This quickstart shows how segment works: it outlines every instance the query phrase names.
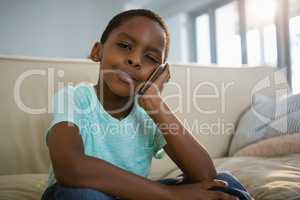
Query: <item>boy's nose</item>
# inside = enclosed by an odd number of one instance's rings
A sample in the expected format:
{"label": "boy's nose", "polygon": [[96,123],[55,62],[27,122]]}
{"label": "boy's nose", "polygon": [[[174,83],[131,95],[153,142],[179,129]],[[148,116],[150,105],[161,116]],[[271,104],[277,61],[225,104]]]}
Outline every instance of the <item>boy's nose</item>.
{"label": "boy's nose", "polygon": [[135,67],[136,68],[140,68],[141,66],[139,62],[137,61],[132,60],[134,59],[129,58],[127,61],[127,63],[131,66]]}

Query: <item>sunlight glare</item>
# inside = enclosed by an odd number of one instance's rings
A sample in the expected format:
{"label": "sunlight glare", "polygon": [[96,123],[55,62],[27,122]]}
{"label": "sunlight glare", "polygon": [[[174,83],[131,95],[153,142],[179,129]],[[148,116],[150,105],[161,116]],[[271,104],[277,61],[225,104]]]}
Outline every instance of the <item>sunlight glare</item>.
{"label": "sunlight glare", "polygon": [[259,24],[263,23],[264,24],[274,20],[277,9],[277,1],[275,0],[248,0],[247,3],[248,16],[249,16],[251,24]]}

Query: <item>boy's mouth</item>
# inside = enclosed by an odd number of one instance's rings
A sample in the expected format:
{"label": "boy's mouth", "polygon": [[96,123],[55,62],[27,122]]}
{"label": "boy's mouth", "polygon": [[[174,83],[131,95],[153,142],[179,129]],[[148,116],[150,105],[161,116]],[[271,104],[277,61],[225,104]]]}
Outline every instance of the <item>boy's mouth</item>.
{"label": "boy's mouth", "polygon": [[133,85],[134,83],[134,79],[130,76],[131,75],[121,70],[117,70],[116,73],[117,77],[122,81],[128,84],[132,84]]}

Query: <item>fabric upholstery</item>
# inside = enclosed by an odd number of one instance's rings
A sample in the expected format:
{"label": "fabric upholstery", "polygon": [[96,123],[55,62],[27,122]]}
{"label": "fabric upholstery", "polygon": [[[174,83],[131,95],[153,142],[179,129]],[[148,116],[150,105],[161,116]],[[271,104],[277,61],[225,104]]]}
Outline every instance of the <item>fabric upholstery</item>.
{"label": "fabric upholstery", "polygon": [[0,176],[0,199],[3,200],[40,200],[43,192],[45,188],[47,181],[47,174],[20,174],[16,175],[4,175]]}
{"label": "fabric upholstery", "polygon": [[234,156],[238,156],[269,157],[275,157],[288,155],[297,153],[300,154],[300,133],[295,133],[291,135],[285,135],[274,137],[269,138],[255,143],[247,146],[243,148],[234,154]]}
{"label": "fabric upholstery", "polygon": [[[231,157],[215,159],[214,162],[218,172],[229,171],[240,180],[240,181],[247,189],[251,195],[255,200],[272,200],[295,199],[300,199],[300,167],[300,154],[291,154],[286,156],[269,158],[265,157],[250,157],[246,156],[240,157]],[[164,178],[176,177],[178,175],[182,173],[179,169],[175,169]]]}

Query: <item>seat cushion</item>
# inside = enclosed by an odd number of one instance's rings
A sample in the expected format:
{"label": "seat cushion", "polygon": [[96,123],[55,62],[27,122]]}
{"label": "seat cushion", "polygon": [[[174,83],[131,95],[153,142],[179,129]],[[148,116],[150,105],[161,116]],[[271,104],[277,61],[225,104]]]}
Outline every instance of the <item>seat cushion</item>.
{"label": "seat cushion", "polygon": [[300,199],[300,154],[291,154],[286,156],[278,157],[236,157],[216,160],[216,166],[219,171],[226,170],[231,171],[234,175],[238,177],[239,179],[249,191],[252,196],[257,200],[272,200],[295,199]]}
{"label": "seat cushion", "polygon": [[[221,158],[213,160],[218,171],[229,171],[238,178],[256,200],[271,200],[294,199],[300,199],[300,184],[299,186],[300,178],[300,154],[293,154],[285,156],[272,158],[262,157],[241,157]],[[47,183],[47,174],[25,174],[21,175],[10,175],[0,176],[0,199],[19,200],[40,200]],[[175,177],[182,172],[177,168],[176,168],[163,178],[168,178]]]}
{"label": "seat cushion", "polygon": [[22,174],[20,175],[4,175],[0,176],[0,199],[11,200],[40,200],[45,188],[47,184],[47,180],[48,176],[47,174]]}
{"label": "seat cushion", "polygon": [[243,156],[270,157],[275,157],[288,155],[293,154],[300,154],[300,133],[295,133],[291,135],[285,135],[269,138],[249,145],[243,148],[234,154],[234,156]]}
{"label": "seat cushion", "polygon": [[[293,154],[285,156],[272,158],[264,157],[236,157],[213,159],[218,172],[225,171],[229,171],[238,178],[243,185],[244,185],[255,200],[273,200],[296,199],[300,199],[300,154]],[[170,178],[178,176],[182,172],[178,169],[174,170],[165,177],[163,178]]]}

